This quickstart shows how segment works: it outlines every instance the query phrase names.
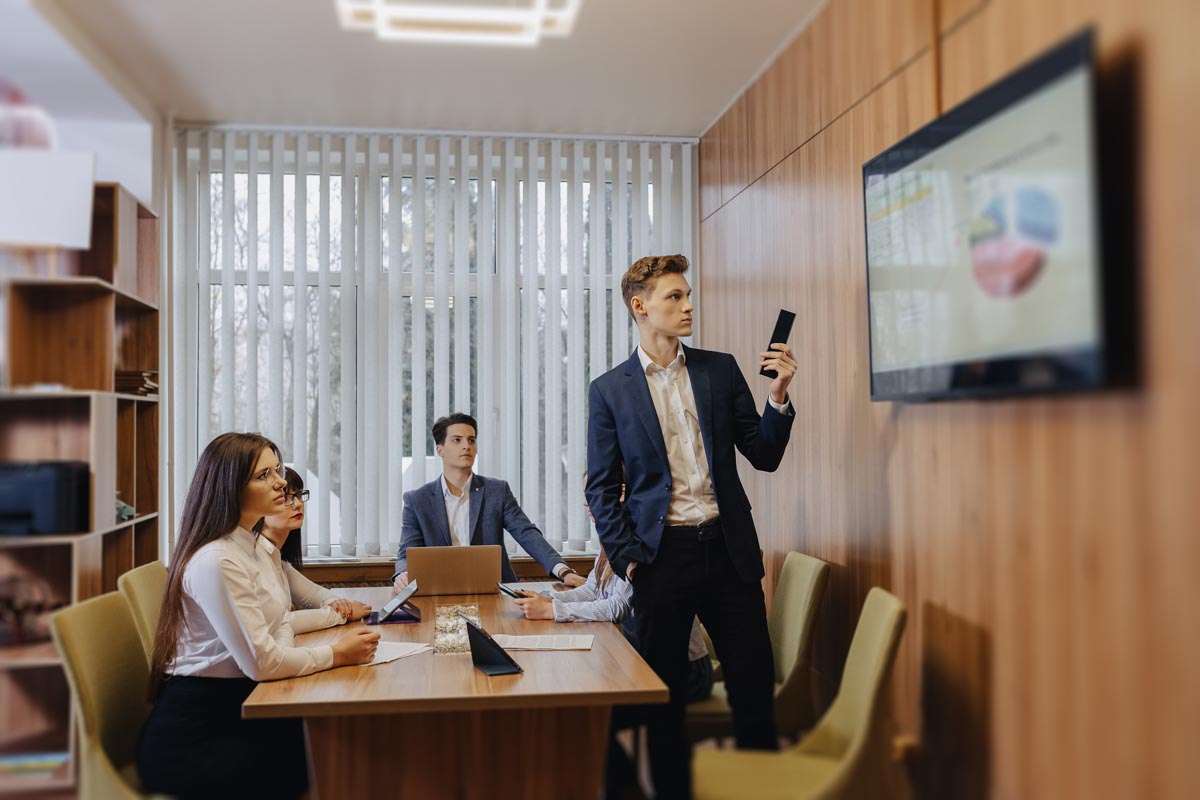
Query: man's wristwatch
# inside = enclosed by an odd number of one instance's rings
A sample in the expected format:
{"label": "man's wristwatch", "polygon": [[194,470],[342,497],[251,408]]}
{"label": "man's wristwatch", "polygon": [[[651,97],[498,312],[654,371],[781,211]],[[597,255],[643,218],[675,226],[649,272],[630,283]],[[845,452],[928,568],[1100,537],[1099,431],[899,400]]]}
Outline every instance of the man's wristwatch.
{"label": "man's wristwatch", "polygon": [[559,582],[565,581],[565,577],[569,574],[579,575],[579,573],[568,565],[566,568],[559,573],[558,578]]}

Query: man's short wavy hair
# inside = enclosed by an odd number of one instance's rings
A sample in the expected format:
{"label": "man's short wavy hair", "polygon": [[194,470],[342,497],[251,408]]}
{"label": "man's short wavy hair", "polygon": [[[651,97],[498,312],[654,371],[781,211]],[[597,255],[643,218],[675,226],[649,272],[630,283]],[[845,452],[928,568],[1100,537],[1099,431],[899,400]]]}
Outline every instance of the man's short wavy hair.
{"label": "man's short wavy hair", "polygon": [[633,315],[631,300],[634,296],[652,291],[658,278],[667,273],[684,274],[689,268],[688,258],[680,254],[673,255],[649,256],[637,260],[624,274],[621,281],[621,289],[624,302],[631,316]]}

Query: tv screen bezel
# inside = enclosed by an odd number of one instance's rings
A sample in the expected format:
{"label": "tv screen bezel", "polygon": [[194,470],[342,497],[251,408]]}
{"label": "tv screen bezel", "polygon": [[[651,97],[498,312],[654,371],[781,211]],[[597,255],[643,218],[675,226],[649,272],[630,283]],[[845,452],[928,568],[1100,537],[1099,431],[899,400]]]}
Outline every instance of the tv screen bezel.
{"label": "tv screen bezel", "polygon": [[[1095,260],[1097,336],[1093,345],[1069,354],[1061,350],[1033,351],[1018,355],[944,363],[877,373],[874,368],[874,350],[870,284],[870,259],[866,191],[871,176],[893,174],[961,136],[1067,74],[1082,67],[1088,71],[1090,85],[1085,124],[1092,145],[1091,164],[1095,193],[1100,193],[1093,30],[1087,29],[1073,36],[968,99],[864,163],[862,167],[864,258],[866,270],[869,367],[871,402],[980,399],[1037,394],[1072,393],[1106,388],[1109,384],[1105,334],[1104,251],[1100,238],[1100,200],[1093,194],[1089,211],[1096,244]],[[920,383],[924,372],[939,372],[943,376],[935,382]],[[943,375],[949,369],[949,382]]]}

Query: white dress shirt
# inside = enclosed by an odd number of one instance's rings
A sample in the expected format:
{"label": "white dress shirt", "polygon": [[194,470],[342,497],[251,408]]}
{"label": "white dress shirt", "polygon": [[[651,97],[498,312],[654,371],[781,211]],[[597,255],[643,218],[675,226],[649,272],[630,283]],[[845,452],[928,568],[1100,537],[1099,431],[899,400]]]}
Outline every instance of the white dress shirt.
{"label": "white dress shirt", "polygon": [[[461,494],[456,496],[443,472],[442,479],[443,494],[451,536],[451,543],[456,546],[470,546],[472,534],[470,527],[470,490],[473,480],[473,473],[469,473]],[[563,561],[554,566],[552,573],[555,577],[560,578],[569,570],[569,566]]]}
{"label": "white dress shirt", "polygon": [[[712,486],[707,457],[699,424],[697,407],[686,364],[686,354],[681,344],[677,344],[676,357],[665,367],[658,366],[642,347],[638,348],[639,359],[645,373],[666,449],[671,477],[671,495],[666,520],[666,525],[699,525],[720,516]],[[781,413],[790,414],[790,402],[778,404],[768,398],[773,408]]]}
{"label": "white dress shirt", "polygon": [[706,454],[699,424],[697,408],[686,365],[686,357],[681,345],[677,345],[677,356],[665,367],[658,366],[640,346],[638,350],[662,433],[671,475],[671,496],[666,519],[666,525],[698,525],[720,515],[712,488]]}
{"label": "white dress shirt", "polygon": [[200,548],[186,566],[182,580],[184,624],[180,629],[174,662],[168,669],[169,674],[229,678],[248,677],[258,682],[310,674],[333,666],[332,646],[295,647],[294,632],[288,619],[291,603],[289,590],[282,584],[268,553],[256,545],[255,536],[240,526],[223,537]]}
{"label": "white dress shirt", "polygon": [[552,598],[555,622],[602,621],[621,623],[630,615],[632,608],[632,585],[614,573],[602,591],[598,584],[599,573],[598,564],[592,569],[583,585],[575,588],[559,591],[552,590],[544,594]]}
{"label": "white dress shirt", "polygon": [[473,473],[469,473],[460,495],[455,495],[445,475],[442,475],[442,486],[444,499],[451,536],[452,544],[459,546],[470,546],[472,533],[470,529],[470,489],[473,478]]}
{"label": "white dress shirt", "polygon": [[338,599],[333,593],[307,579],[289,563],[284,562],[279,551],[267,536],[258,536],[257,545],[270,559],[276,575],[289,596],[289,608],[299,608],[288,612],[288,620],[295,635],[344,624],[346,619],[331,607]]}

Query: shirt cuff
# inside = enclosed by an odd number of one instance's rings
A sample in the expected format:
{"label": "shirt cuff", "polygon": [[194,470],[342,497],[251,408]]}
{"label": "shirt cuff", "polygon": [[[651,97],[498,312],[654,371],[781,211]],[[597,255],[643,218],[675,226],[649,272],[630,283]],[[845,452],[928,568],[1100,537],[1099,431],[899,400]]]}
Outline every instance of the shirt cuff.
{"label": "shirt cuff", "polygon": [[333,647],[330,645],[316,647],[311,649],[316,666],[316,671],[321,671],[331,669],[334,663]]}
{"label": "shirt cuff", "polygon": [[784,404],[776,404],[768,393],[768,402],[773,409],[785,416],[793,416],[794,414],[789,396],[787,400]]}
{"label": "shirt cuff", "polygon": [[563,574],[569,570],[569,566],[564,562],[560,562],[554,566],[552,570],[554,577],[561,581]]}
{"label": "shirt cuff", "polygon": [[552,599],[553,609],[553,613],[555,622],[569,622],[573,621],[572,616],[564,602],[557,599]]}

